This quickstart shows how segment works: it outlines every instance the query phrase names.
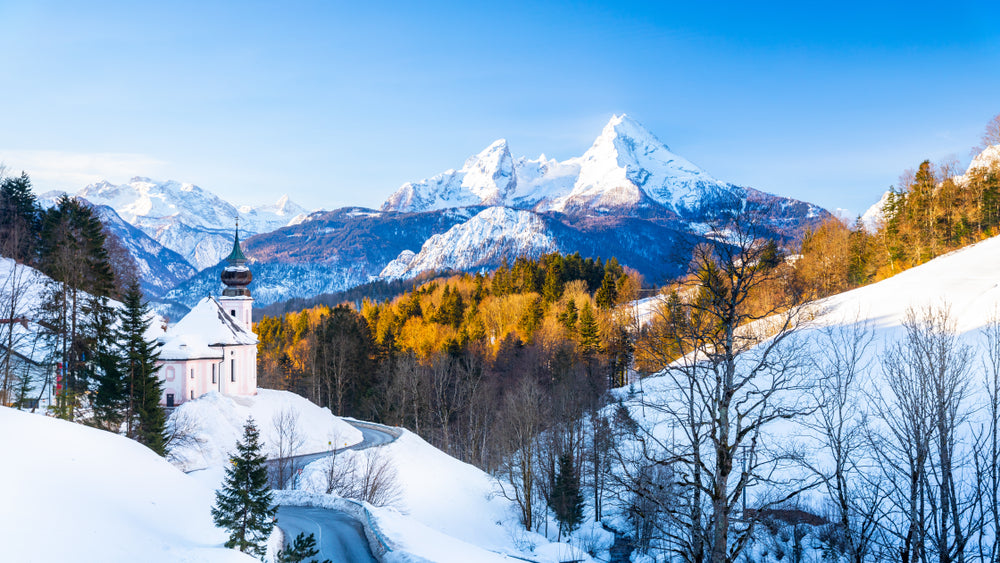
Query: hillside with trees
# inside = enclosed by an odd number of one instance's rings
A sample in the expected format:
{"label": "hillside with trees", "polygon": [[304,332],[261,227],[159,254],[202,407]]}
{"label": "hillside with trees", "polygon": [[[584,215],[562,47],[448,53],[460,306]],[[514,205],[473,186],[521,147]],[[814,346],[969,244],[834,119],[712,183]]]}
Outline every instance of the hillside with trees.
{"label": "hillside with trees", "polygon": [[321,306],[277,317],[264,317],[255,327],[260,339],[258,361],[261,386],[293,390],[338,414],[409,427],[451,455],[485,468],[493,468],[514,446],[504,440],[505,426],[519,422],[513,397],[538,396],[539,408],[532,414],[562,421],[576,421],[611,386],[621,386],[631,353],[621,320],[616,320],[616,305],[633,299],[641,284],[638,275],[621,267],[614,258],[604,261],[549,253],[536,260],[520,258],[490,274],[464,274],[425,283],[387,303],[364,302],[359,312],[349,305]]}

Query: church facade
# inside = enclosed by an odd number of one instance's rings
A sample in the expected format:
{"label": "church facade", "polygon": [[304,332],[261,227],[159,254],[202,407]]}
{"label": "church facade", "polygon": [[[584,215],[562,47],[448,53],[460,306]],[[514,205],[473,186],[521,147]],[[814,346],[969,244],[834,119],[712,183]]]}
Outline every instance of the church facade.
{"label": "church facade", "polygon": [[237,229],[233,249],[227,260],[228,264],[220,276],[226,288],[218,299],[211,296],[204,298],[176,324],[169,328],[160,340],[159,376],[163,384],[162,406],[174,407],[213,391],[236,396],[256,395],[257,385],[256,360],[258,339],[252,331],[251,311],[253,302],[248,286],[253,279],[241,248]]}

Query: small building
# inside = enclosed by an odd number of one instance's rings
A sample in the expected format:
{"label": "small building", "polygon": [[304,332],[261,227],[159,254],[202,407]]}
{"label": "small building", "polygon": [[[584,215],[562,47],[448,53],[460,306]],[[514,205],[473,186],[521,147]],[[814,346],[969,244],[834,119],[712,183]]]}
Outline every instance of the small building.
{"label": "small building", "polygon": [[160,338],[159,376],[163,383],[162,406],[174,407],[212,391],[234,396],[256,395],[257,384],[256,361],[258,339],[252,331],[251,312],[253,301],[248,286],[252,280],[252,275],[246,264],[247,260],[241,249],[237,228],[233,249],[227,260],[228,264],[220,276],[225,286],[221,298],[206,297]]}

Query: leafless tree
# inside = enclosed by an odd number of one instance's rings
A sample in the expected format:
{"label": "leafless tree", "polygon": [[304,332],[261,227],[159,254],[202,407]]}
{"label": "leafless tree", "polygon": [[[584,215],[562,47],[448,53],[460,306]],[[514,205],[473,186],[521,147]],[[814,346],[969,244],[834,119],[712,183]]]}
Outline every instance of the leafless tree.
{"label": "leafless tree", "polygon": [[541,433],[545,417],[545,397],[538,385],[532,378],[524,378],[516,389],[506,394],[500,415],[500,437],[503,451],[510,452],[500,467],[501,477],[500,481],[502,495],[516,503],[519,509],[521,522],[527,530],[533,530],[535,521],[537,486],[536,450],[538,437]]}
{"label": "leafless tree", "polygon": [[376,506],[391,506],[396,505],[400,502],[402,493],[399,483],[397,470],[391,459],[382,447],[372,447],[364,450],[356,456],[358,465],[356,469],[354,482],[351,488],[353,492],[349,497],[362,500]]}
{"label": "leafless tree", "polygon": [[647,343],[647,355],[664,359],[666,389],[654,399],[644,401],[640,407],[660,414],[673,430],[669,441],[647,428],[639,428],[646,443],[644,451],[657,457],[650,462],[677,466],[673,470],[685,490],[687,514],[683,524],[687,535],[675,549],[687,561],[720,563],[736,561],[753,534],[755,512],[743,514],[738,522],[733,517],[747,493],[763,487],[781,491],[772,502],[784,501],[815,485],[815,482],[775,481],[781,467],[793,462],[801,453],[781,448],[769,438],[768,426],[777,421],[799,418],[815,409],[808,390],[804,360],[793,337],[803,319],[803,310],[783,282],[782,269],[773,259],[774,245],[768,242],[759,210],[720,214],[707,238],[710,242],[696,246],[686,285],[661,306],[659,336]]}
{"label": "leafless tree", "polygon": [[305,436],[299,425],[299,413],[293,408],[289,406],[275,413],[272,418],[272,426],[275,438],[274,443],[274,461],[272,479],[275,488],[284,489],[292,483],[295,471],[294,457],[305,442]]}
{"label": "leafless tree", "polygon": [[172,463],[184,463],[183,452],[188,450],[200,449],[206,441],[198,436],[199,424],[197,420],[187,415],[185,411],[177,410],[169,417],[166,426],[166,434],[165,448],[167,452],[167,459]]}
{"label": "leafless tree", "polygon": [[[904,323],[905,337],[886,352],[883,361],[886,393],[875,397],[886,436],[876,444],[882,474],[894,489],[889,497],[903,525],[888,529],[899,543],[898,558],[905,563],[922,562],[935,555],[941,563],[964,560],[968,541],[977,526],[974,520],[975,500],[956,474],[966,462],[960,448],[959,431],[969,415],[968,399],[972,348],[960,342],[947,307],[908,310]],[[896,522],[894,518],[884,518],[884,523],[890,526]]]}
{"label": "leafless tree", "polygon": [[982,331],[986,344],[985,352],[982,356],[983,370],[983,385],[989,402],[984,410],[986,418],[985,425],[981,426],[977,434],[977,450],[975,458],[976,474],[979,478],[978,497],[978,510],[983,522],[983,528],[978,535],[977,548],[979,559],[984,562],[995,563],[1000,562],[1000,544],[996,540],[1000,535],[1000,319],[994,314]]}
{"label": "leafless tree", "polygon": [[[867,488],[858,459],[867,458],[864,412],[860,409],[863,402],[861,383],[870,377],[871,362],[869,353],[873,346],[874,332],[869,322],[862,320],[859,314],[850,324],[830,326],[821,329],[816,339],[813,365],[818,377],[812,392],[818,408],[813,422],[805,422],[817,433],[825,454],[829,456],[833,466],[825,467],[810,466],[822,480],[831,504],[835,507],[836,516],[847,552],[854,563],[861,563],[868,558],[872,536],[876,533],[878,505],[881,500],[880,488]],[[873,497],[864,492],[875,492]]]}
{"label": "leafless tree", "polygon": [[336,493],[345,497],[349,497],[350,488],[354,480],[355,467],[353,463],[345,462],[341,451],[337,446],[344,440],[339,432],[335,432],[330,436],[326,470],[325,472],[326,482],[326,494]]}

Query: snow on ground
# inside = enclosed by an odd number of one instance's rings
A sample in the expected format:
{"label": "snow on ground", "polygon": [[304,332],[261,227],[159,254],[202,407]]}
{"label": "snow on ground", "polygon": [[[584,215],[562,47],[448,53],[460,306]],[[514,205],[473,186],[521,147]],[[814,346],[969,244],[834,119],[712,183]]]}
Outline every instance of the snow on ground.
{"label": "snow on ground", "polygon": [[172,453],[175,465],[186,471],[222,466],[227,462],[243,432],[244,424],[249,416],[253,417],[261,435],[265,450],[269,457],[274,457],[277,438],[273,422],[276,416],[284,412],[296,412],[298,429],[302,434],[303,442],[295,454],[308,454],[328,451],[332,446],[343,447],[359,443],[362,439],[361,432],[332,414],[328,408],[322,408],[292,392],[263,389],[258,389],[257,396],[243,397],[227,396],[214,392],[184,403],[171,414],[170,423],[188,428],[198,443],[191,443],[178,448]]}
{"label": "snow on ground", "polygon": [[[371,513],[382,533],[401,550],[438,563],[501,560],[502,556],[491,553],[506,553],[542,562],[555,562],[554,555],[563,553],[567,549],[544,548],[549,542],[541,535],[524,531],[518,522],[514,504],[502,496],[495,480],[479,469],[449,456],[409,431],[403,431],[401,436],[392,443],[367,450],[341,452],[336,463],[360,463],[366,455],[388,455],[397,470],[401,496],[393,508],[372,508]],[[325,493],[329,459],[323,459],[310,464],[304,470],[299,484],[303,490],[315,493]]]}
{"label": "snow on ground", "polygon": [[[910,308],[918,312],[933,308],[948,307],[955,329],[963,343],[979,347],[971,364],[971,393],[966,404],[974,423],[989,400],[981,386],[983,366],[980,358],[985,340],[981,330],[994,318],[1000,315],[1000,237],[995,237],[945,255],[880,282],[827,298],[812,304],[811,313],[816,316],[791,341],[799,347],[795,352],[802,359],[819,358],[830,345],[822,331],[837,327],[868,326],[874,338],[858,365],[869,365],[860,382],[866,392],[878,393],[885,387],[881,363],[885,351],[904,336],[903,323]],[[676,400],[667,377],[653,376],[640,381],[636,396],[626,389],[616,390],[616,394],[639,424],[665,440],[671,437],[670,418],[661,411],[650,407]],[[823,467],[829,464],[828,456],[819,450],[810,431],[795,421],[782,421],[768,427],[766,433],[768,445],[804,444],[802,451],[811,452],[813,463]],[[823,489],[817,489],[802,498],[803,503],[821,508]],[[852,407],[859,417],[873,413],[869,400]],[[781,477],[793,477],[803,472],[802,467],[784,467]],[[805,377],[816,376],[815,368],[805,363]],[[608,522],[625,524],[611,516]],[[607,415],[613,413],[613,405],[606,410]]]}
{"label": "snow on ground", "polygon": [[0,407],[0,451],[5,452],[5,461],[0,466],[0,481],[6,485],[0,519],[0,541],[3,561],[32,562],[92,561],[113,562],[159,562],[254,561],[248,556],[222,547],[227,535],[213,525],[209,509],[214,503],[214,491],[178,470],[139,443],[111,433],[60,420]]}

